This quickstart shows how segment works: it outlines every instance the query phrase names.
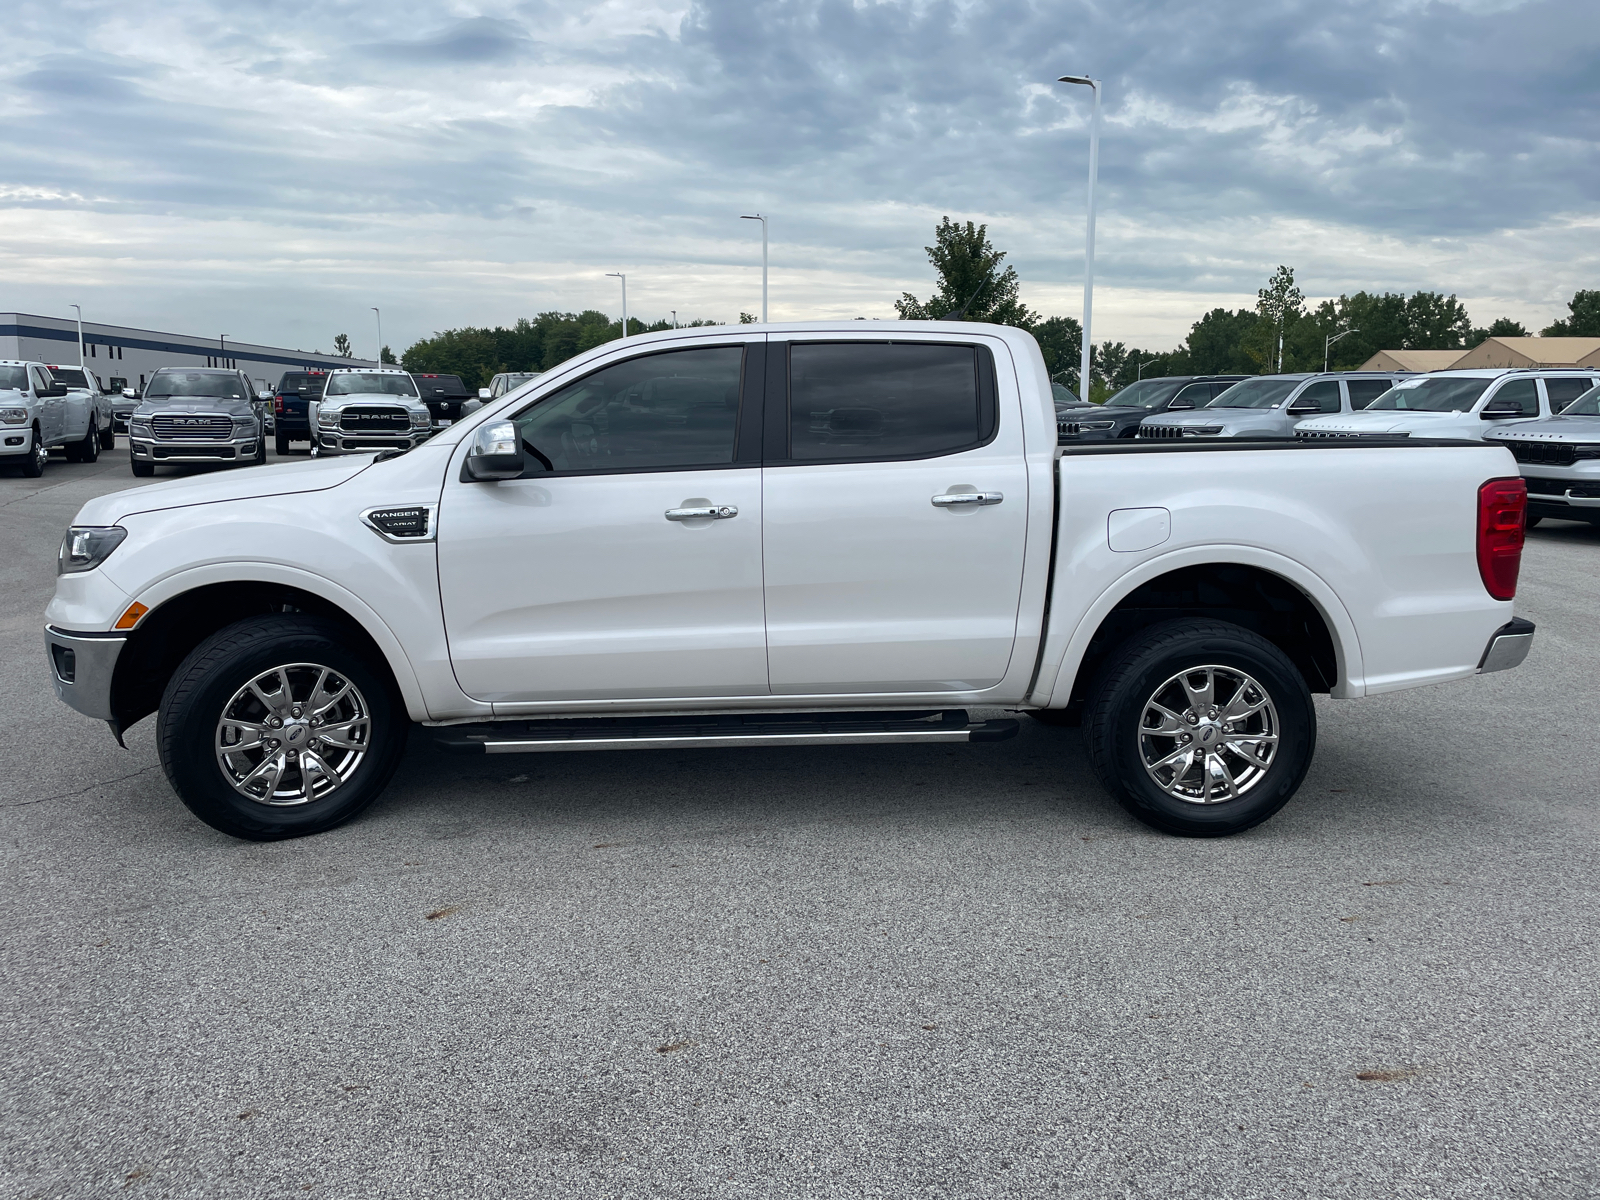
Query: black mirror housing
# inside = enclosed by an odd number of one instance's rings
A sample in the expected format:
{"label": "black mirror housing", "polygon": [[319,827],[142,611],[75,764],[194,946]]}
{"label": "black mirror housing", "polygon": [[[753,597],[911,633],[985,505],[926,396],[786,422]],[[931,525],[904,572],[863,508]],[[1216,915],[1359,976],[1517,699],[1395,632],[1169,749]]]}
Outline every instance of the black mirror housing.
{"label": "black mirror housing", "polygon": [[1492,420],[1521,418],[1525,416],[1519,404],[1513,400],[1496,400],[1489,403],[1480,413],[1480,420]]}
{"label": "black mirror housing", "polygon": [[1321,412],[1321,406],[1316,400],[1298,399],[1290,404],[1287,411],[1292,415],[1305,415]]}
{"label": "black mirror housing", "polygon": [[1190,410],[1195,407],[1193,401],[1185,399],[1174,399],[1168,406],[1168,411]]}

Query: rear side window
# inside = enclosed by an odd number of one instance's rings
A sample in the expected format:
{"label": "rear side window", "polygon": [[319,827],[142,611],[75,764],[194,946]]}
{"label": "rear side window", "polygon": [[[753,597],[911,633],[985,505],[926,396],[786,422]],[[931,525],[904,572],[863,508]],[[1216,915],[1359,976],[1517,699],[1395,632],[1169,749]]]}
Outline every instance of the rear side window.
{"label": "rear side window", "polygon": [[1338,413],[1342,409],[1338,382],[1334,380],[1324,380],[1312,384],[1305,388],[1296,399],[1296,403],[1307,400],[1316,402],[1320,413]]}
{"label": "rear side window", "polygon": [[51,369],[50,373],[54,379],[70,388],[79,389],[88,389],[88,384],[83,370],[76,368],[67,368],[60,367]]}
{"label": "rear side window", "polygon": [[1357,410],[1365,409],[1379,396],[1391,388],[1393,382],[1388,379],[1354,379],[1347,382],[1352,408]]}
{"label": "rear side window", "polygon": [[886,460],[937,456],[973,447],[993,436],[994,422],[992,370],[988,354],[975,346],[919,343],[854,343],[795,343],[790,346],[789,458],[794,461]]}
{"label": "rear side window", "polygon": [[1510,380],[1490,398],[1492,402],[1516,401],[1522,415],[1531,417],[1539,415],[1538,399],[1535,380],[1528,378]]}
{"label": "rear side window", "polygon": [[728,465],[734,461],[744,349],[741,345],[666,352],[630,359],[595,372],[543,398],[514,417],[525,450],[554,472],[610,472],[671,469]]}
{"label": "rear side window", "polygon": [[1558,412],[1593,386],[1593,381],[1587,378],[1564,377],[1544,380],[1545,387],[1552,411]]}

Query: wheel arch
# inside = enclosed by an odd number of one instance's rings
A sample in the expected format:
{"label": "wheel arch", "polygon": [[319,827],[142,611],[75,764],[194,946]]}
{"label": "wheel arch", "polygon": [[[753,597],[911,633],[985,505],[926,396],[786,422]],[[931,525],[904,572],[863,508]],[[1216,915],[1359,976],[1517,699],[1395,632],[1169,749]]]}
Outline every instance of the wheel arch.
{"label": "wheel arch", "polygon": [[[1205,616],[1232,622],[1265,636],[1293,659],[1313,691],[1323,691],[1340,698],[1360,697],[1365,692],[1363,659],[1354,622],[1333,589],[1313,571],[1281,555],[1251,547],[1210,547],[1194,551],[1180,551],[1150,559],[1125,575],[1092,602],[1069,635],[1054,675],[1043,673],[1030,700],[1044,708],[1080,707],[1102,654],[1143,625],[1180,615]],[[1057,581],[1058,595],[1065,581]]]}
{"label": "wheel arch", "polygon": [[427,713],[420,684],[398,638],[383,620],[360,599],[322,576],[272,564],[230,564],[196,569],[170,576],[140,593],[138,600],[150,608],[129,636],[114,673],[111,688],[112,724],[119,733],[155,711],[169,677],[191,650],[218,630],[248,616],[297,611],[327,617],[347,626],[357,643],[392,676],[412,720],[426,719]]}

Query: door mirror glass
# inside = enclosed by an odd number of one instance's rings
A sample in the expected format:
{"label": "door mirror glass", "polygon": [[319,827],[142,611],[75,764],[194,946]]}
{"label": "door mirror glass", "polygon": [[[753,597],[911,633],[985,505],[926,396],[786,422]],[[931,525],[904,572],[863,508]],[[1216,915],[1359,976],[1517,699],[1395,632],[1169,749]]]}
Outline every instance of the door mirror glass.
{"label": "door mirror glass", "polygon": [[133,388],[122,388],[122,396],[127,399],[137,399],[138,397],[137,393]]}
{"label": "door mirror glass", "polygon": [[475,434],[463,468],[464,481],[491,481],[518,478],[524,471],[524,461],[516,426],[510,422],[498,422],[479,429]]}
{"label": "door mirror glass", "polygon": [[480,401],[485,401],[492,398],[492,394],[489,388],[485,387],[478,388],[477,396]]}

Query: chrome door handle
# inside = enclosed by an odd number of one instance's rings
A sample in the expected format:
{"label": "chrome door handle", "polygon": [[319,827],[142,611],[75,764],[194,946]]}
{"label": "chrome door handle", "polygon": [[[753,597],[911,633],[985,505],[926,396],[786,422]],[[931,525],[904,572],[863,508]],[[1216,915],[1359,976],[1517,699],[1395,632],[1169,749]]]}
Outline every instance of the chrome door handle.
{"label": "chrome door handle", "polygon": [[1003,494],[999,492],[978,492],[974,493],[959,493],[936,495],[931,498],[932,505],[940,507],[949,507],[961,505],[994,505],[1003,502]]}
{"label": "chrome door handle", "polygon": [[664,514],[668,521],[683,521],[697,519],[728,519],[738,516],[738,507],[730,505],[716,505],[712,506],[669,509]]}

